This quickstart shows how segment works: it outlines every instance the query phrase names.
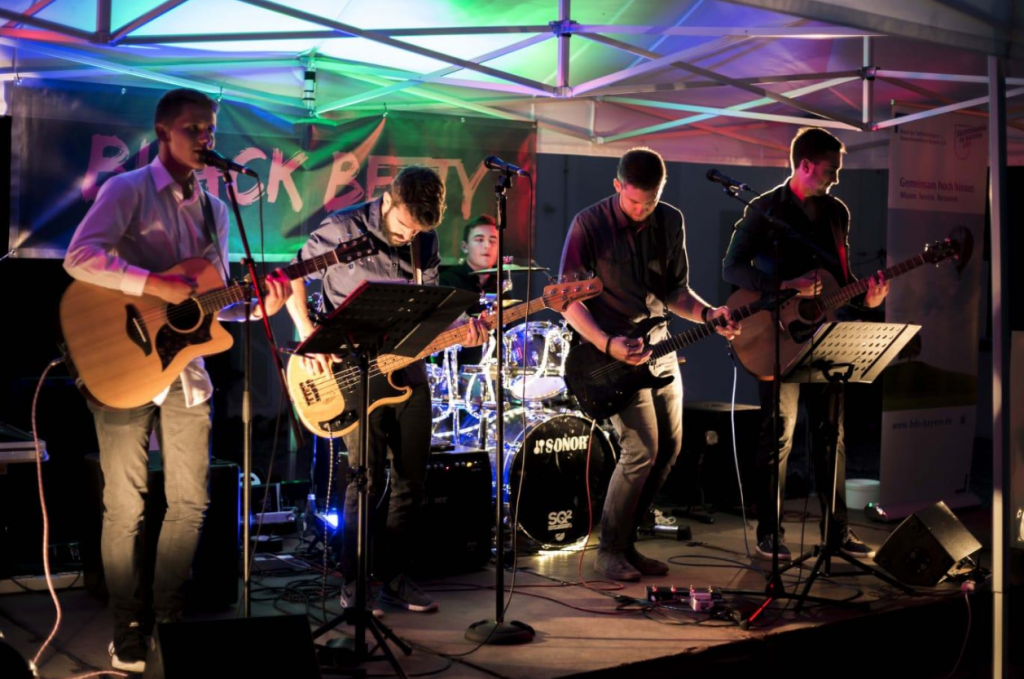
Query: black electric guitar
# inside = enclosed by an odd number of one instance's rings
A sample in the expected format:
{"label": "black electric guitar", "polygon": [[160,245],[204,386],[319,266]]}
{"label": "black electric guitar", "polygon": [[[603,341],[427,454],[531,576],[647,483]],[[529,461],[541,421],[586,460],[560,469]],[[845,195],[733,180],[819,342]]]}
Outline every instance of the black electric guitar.
{"label": "black electric guitar", "polygon": [[[581,409],[592,418],[601,419],[620,413],[637,392],[646,388],[659,388],[672,383],[673,376],[656,376],[651,369],[652,362],[665,355],[676,352],[715,333],[716,329],[727,326],[726,317],[718,317],[650,346],[651,356],[647,362],[636,366],[614,359],[589,343],[572,347],[566,361],[564,379],[569,390],[577,400]],[[741,321],[758,312],[770,308],[775,304],[774,297],[767,294],[744,306],[730,310],[729,317],[736,321]],[[627,337],[634,338],[643,337],[646,345],[650,331],[667,322],[667,317],[645,319]],[[784,291],[782,298],[783,303],[797,291]]]}

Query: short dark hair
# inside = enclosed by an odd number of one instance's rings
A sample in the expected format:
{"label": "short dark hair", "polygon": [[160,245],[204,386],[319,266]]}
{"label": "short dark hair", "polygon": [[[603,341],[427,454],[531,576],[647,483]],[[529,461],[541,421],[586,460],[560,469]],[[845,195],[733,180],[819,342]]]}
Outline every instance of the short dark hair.
{"label": "short dark hair", "polygon": [[827,153],[846,153],[846,149],[843,143],[831,133],[822,128],[814,127],[806,127],[800,129],[792,140],[790,154],[791,166],[794,172],[802,160],[806,159],[813,163],[819,163]]}
{"label": "short dark hair", "polygon": [[445,186],[437,172],[430,168],[419,166],[407,166],[401,170],[391,183],[391,192],[396,205],[406,205],[410,215],[416,222],[429,230],[436,228],[442,221],[446,208],[445,198],[446,194]]}
{"label": "short dark hair", "polygon": [[182,88],[166,92],[159,101],[156,107],[154,118],[154,123],[169,123],[179,116],[183,108],[189,104],[205,107],[213,113],[217,113],[219,107],[217,102],[204,93],[194,89]]}
{"label": "short dark hair", "polygon": [[464,242],[468,242],[470,237],[471,231],[478,226],[497,226],[495,219],[489,215],[483,214],[478,217],[464,226],[462,241]]}
{"label": "short dark hair", "polygon": [[648,147],[636,147],[628,151],[620,158],[617,168],[617,177],[621,183],[628,184],[645,191],[660,189],[665,184],[667,173],[665,164],[661,155]]}

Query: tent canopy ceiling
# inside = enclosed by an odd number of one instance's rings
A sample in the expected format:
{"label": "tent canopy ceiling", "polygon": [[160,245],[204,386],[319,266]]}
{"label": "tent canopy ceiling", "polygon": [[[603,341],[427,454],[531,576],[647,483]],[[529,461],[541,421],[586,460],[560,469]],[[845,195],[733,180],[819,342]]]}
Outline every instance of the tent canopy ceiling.
{"label": "tent canopy ceiling", "polygon": [[[614,156],[630,146],[649,143],[673,160],[766,165],[784,165],[788,140],[796,125],[817,124],[835,130],[851,149],[848,166],[877,167],[885,164],[887,128],[894,123],[893,102],[918,115],[964,107],[978,117],[986,115],[987,54],[1009,56],[1009,95],[1024,89],[1024,72],[1012,59],[1024,53],[1022,0],[739,0],[684,0],[679,2],[531,0],[502,4],[472,0],[347,0],[89,0],[0,0],[0,80],[8,102],[19,80],[36,78],[162,87],[189,86],[229,100],[245,102],[298,124],[329,125],[342,118],[375,114],[391,108],[537,121],[539,151]],[[1010,154],[1024,160],[1024,124],[1011,121]]]}

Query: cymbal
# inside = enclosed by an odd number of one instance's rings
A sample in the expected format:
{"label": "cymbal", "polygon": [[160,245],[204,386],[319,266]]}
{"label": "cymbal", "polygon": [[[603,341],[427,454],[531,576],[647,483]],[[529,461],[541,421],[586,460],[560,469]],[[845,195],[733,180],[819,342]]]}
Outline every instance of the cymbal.
{"label": "cymbal", "polygon": [[[547,271],[548,267],[542,267],[538,265],[526,266],[515,264],[507,264],[502,267],[503,272],[509,272],[513,273],[517,272],[534,271]],[[484,274],[497,273],[497,268],[490,268],[486,269],[474,271],[475,274]]]}
{"label": "cymbal", "polygon": [[[522,303],[523,300],[515,299],[511,299],[503,298],[502,302],[503,308],[507,308],[514,305]],[[492,293],[485,293],[482,297],[482,301],[485,299],[488,304],[493,304],[496,300],[496,295]]]}

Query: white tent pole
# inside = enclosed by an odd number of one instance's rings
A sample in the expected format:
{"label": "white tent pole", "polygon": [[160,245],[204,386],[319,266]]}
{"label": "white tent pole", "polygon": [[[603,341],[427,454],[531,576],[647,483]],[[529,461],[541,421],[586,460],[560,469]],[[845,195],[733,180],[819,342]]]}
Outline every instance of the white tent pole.
{"label": "white tent pole", "polygon": [[165,14],[188,0],[167,0],[160,5],[137,17],[119,28],[110,35],[109,40],[110,44],[115,45],[129,34]]}
{"label": "white tent pole", "polygon": [[862,87],[862,123],[865,129],[869,129],[873,121],[874,93],[873,88],[874,83],[873,44],[871,36],[863,38],[863,64]]}
{"label": "white tent pole", "polygon": [[558,62],[557,89],[560,96],[568,93],[569,89],[570,48],[571,31],[567,30],[571,24],[570,13],[570,0],[559,0],[558,39]]}
{"label": "white tent pole", "polygon": [[[923,72],[917,72],[899,71],[883,69],[876,69],[876,76],[880,78],[883,77],[914,80],[933,80],[937,81],[966,83],[989,84],[989,80],[987,76],[977,75],[979,76]],[[1024,78],[1005,78],[1005,82],[1010,85],[1019,85],[1024,84]]]}
{"label": "white tent pole", "polygon": [[1010,677],[1009,653],[1010,631],[1005,604],[1006,577],[1009,572],[1009,553],[1006,547],[1008,534],[1006,512],[1010,502],[1009,420],[1005,411],[1009,407],[1008,316],[1007,309],[1009,252],[1007,247],[1009,232],[1008,210],[1006,189],[1006,97],[1005,66],[1002,58],[989,55],[988,60],[989,95],[990,234],[991,254],[992,358],[993,478],[992,528],[993,548],[993,678]]}
{"label": "white tent pole", "polygon": [[[989,96],[985,96],[924,111],[879,122],[873,124],[872,129],[879,130],[943,114],[989,103]],[[1019,88],[1005,92],[1005,98],[1011,98],[1024,94],[1024,88]],[[1005,79],[1001,82],[1006,83]]]}

